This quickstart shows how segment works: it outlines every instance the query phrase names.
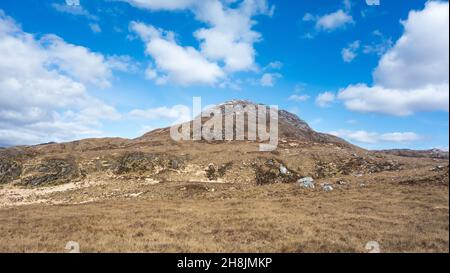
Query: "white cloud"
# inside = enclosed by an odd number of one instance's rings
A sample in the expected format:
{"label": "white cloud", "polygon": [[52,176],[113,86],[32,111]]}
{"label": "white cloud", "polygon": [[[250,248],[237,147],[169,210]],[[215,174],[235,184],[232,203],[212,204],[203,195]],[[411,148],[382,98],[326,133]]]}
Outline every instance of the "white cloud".
{"label": "white cloud", "polygon": [[422,137],[412,132],[408,132],[402,133],[396,132],[394,133],[386,133],[381,135],[380,138],[382,141],[391,142],[399,142],[397,143],[410,142],[417,141],[422,139]]}
{"label": "white cloud", "polygon": [[86,84],[93,84],[102,87],[110,87],[110,79],[112,76],[112,72],[103,55],[98,53],[95,53],[84,47],[67,43],[59,37],[55,35],[46,35],[38,42],[44,48],[46,56],[46,62],[50,64],[55,65],[64,73]]}
{"label": "white cloud", "polygon": [[396,42],[395,46],[382,57],[377,68],[374,73],[374,78],[377,83],[384,86],[392,88],[415,88],[428,85],[431,83],[436,84],[448,83],[449,67],[449,8],[448,3],[431,1],[427,3],[424,11],[414,11],[410,12],[408,19],[402,23],[405,29],[401,38]]}
{"label": "white cloud", "polygon": [[330,92],[326,92],[319,94],[316,98],[316,104],[321,107],[327,107],[329,106],[335,101],[336,97],[334,93]]}
{"label": "white cloud", "polygon": [[364,112],[371,112],[380,113],[398,116],[407,116],[420,111],[449,111],[449,106],[448,102],[449,98],[449,88],[448,84],[435,85],[431,85],[416,89],[394,89],[377,86],[369,87],[363,83],[356,85],[352,85],[339,92],[338,98],[343,100],[347,108],[355,111]]}
{"label": "white cloud", "polygon": [[316,19],[316,29],[319,30],[332,31],[337,29],[342,28],[349,24],[353,24],[354,22],[352,16],[342,10],[337,10],[335,12],[321,16]]}
{"label": "white cloud", "polygon": [[289,100],[294,101],[300,102],[308,100],[311,97],[308,95],[300,95],[294,94],[289,97]]}
{"label": "white cloud", "polygon": [[391,49],[382,56],[378,65],[374,72],[374,84],[371,88],[365,84],[351,85],[339,92],[339,98],[343,100],[348,109],[364,112],[374,112],[400,116],[410,115],[420,111],[449,111],[449,22],[449,11],[448,2],[429,1],[422,11],[411,11],[407,20],[402,22],[404,29],[404,33]]}
{"label": "white cloud", "polygon": [[126,2],[127,2],[134,6],[139,8],[143,8],[153,10],[179,10],[188,8],[195,4],[195,0],[120,0]]}
{"label": "white cloud", "polygon": [[174,38],[174,34],[142,23],[134,22],[130,22],[130,28],[137,33],[146,44],[146,54],[150,55],[154,60],[156,65],[156,69],[148,70],[146,74],[161,84],[171,81],[182,85],[201,84],[214,84],[225,75],[221,68],[216,63],[208,61],[202,54],[192,47],[183,47],[177,44]]}
{"label": "white cloud", "polygon": [[342,29],[349,25],[354,24],[355,22],[351,14],[352,4],[350,0],[344,0],[342,3],[343,8],[342,8],[330,13],[322,15],[316,15],[309,13],[304,14],[302,20],[305,22],[310,22],[314,24],[315,31],[309,32],[303,35],[303,39],[313,39],[316,33],[322,31],[330,32],[334,31],[338,29]]}
{"label": "white cloud", "polygon": [[264,66],[264,70],[279,70],[283,67],[283,63],[279,61],[272,61],[274,62],[270,62],[265,68]]}
{"label": "white cloud", "polygon": [[282,76],[281,74],[277,73],[264,73],[260,80],[260,82],[261,86],[266,87],[273,87],[276,83],[277,79],[281,78]]}
{"label": "white cloud", "polygon": [[[274,8],[269,6],[266,0],[244,0],[240,2],[234,1],[209,0],[203,1],[165,1],[143,0],[123,0],[137,7],[153,10],[188,10],[192,12],[197,20],[207,25],[193,32],[195,37],[199,42],[199,48],[176,46],[189,52],[187,53],[198,60],[202,58],[205,62],[218,67],[212,70],[214,80],[207,76],[207,80],[201,79],[197,81],[198,75],[192,75],[193,81],[188,80],[180,82],[186,85],[194,83],[204,83],[211,84],[231,73],[242,71],[256,71],[258,67],[255,62],[256,52],[253,45],[261,40],[261,34],[252,29],[256,23],[252,17],[263,14],[269,16],[273,14]],[[166,65],[161,58],[159,62],[155,58],[155,63],[159,69]],[[180,77],[170,77],[166,79],[180,84],[176,79]],[[184,70],[184,73],[191,74],[195,74],[196,70]],[[170,41],[175,44],[169,37],[162,40]],[[185,75],[184,78],[190,78],[190,75]]]}
{"label": "white cloud", "polygon": [[103,31],[102,30],[99,24],[95,23],[90,23],[89,26],[91,30],[95,33],[99,33]]}
{"label": "white cloud", "polygon": [[380,56],[381,56],[388,50],[392,47],[393,43],[391,39],[390,38],[386,38],[383,33],[382,34],[379,30],[375,30],[373,33],[374,38],[375,37],[376,41],[375,41],[370,44],[364,45],[363,52],[365,54],[376,54]]}
{"label": "white cloud", "polygon": [[69,5],[65,4],[53,3],[52,6],[56,11],[63,13],[65,13],[77,16],[83,16],[91,20],[98,20],[98,17],[93,15],[88,11],[85,9],[80,5]]}
{"label": "white cloud", "polygon": [[233,90],[239,91],[243,89],[242,88],[241,86],[243,82],[242,80],[238,78],[236,79],[232,79],[228,78],[221,82],[219,85],[220,88],[227,88]]}
{"label": "white cloud", "polygon": [[358,40],[350,44],[346,48],[342,49],[341,54],[344,61],[348,63],[353,61],[357,56],[357,51],[360,47],[360,41]]}
{"label": "white cloud", "polygon": [[152,67],[154,66],[150,64],[145,71],[145,77],[150,80],[156,80],[158,77],[158,72]]}
{"label": "white cloud", "polygon": [[317,17],[310,13],[305,13],[302,19],[302,20],[306,22],[315,21],[317,20]]}
{"label": "white cloud", "polygon": [[255,57],[256,53],[253,44],[261,40],[261,34],[252,30],[252,28],[255,23],[252,19],[253,16],[261,14],[270,15],[271,10],[267,4],[266,0],[245,0],[235,9],[225,6],[223,2],[216,0],[209,0],[203,2],[195,8],[194,13],[199,20],[209,25],[209,28],[203,28],[196,31],[195,36],[201,42],[200,47],[203,54],[210,59],[217,61],[224,61],[225,65],[224,69],[231,72],[240,71],[255,70]]}
{"label": "white cloud", "polygon": [[352,141],[369,144],[374,144],[382,142],[393,143],[405,143],[417,141],[422,139],[422,137],[412,132],[403,132],[383,133],[369,132],[362,130],[357,131],[345,130],[336,131],[330,132],[330,134]]}
{"label": "white cloud", "polygon": [[118,71],[131,73],[135,73],[139,70],[139,66],[140,64],[131,57],[127,55],[111,55],[113,56],[108,56],[106,60],[107,63],[111,70],[112,69]]}
{"label": "white cloud", "polygon": [[134,118],[145,120],[171,120],[175,124],[186,122],[191,120],[191,112],[188,106],[181,105],[177,105],[169,108],[165,106],[156,108],[144,109],[135,109],[129,112],[129,117]]}
{"label": "white cloud", "polygon": [[8,17],[0,10],[0,145],[33,144],[41,142],[70,140],[80,136],[93,135],[100,132],[96,129],[101,125],[100,121],[106,119],[116,119],[120,117],[114,108],[94,98],[88,94],[86,84],[92,84],[100,86],[109,85],[108,79],[112,73],[104,62],[104,57],[85,48],[67,43],[57,36],[51,35],[46,35],[41,39],[37,39],[32,35],[22,31],[12,18]]}

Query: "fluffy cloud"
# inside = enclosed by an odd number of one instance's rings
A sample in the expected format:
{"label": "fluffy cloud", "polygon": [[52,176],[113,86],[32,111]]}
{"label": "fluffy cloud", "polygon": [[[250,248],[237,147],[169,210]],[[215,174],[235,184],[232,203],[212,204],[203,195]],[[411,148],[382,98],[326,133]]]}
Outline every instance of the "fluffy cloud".
{"label": "fluffy cloud", "polygon": [[272,61],[274,62],[270,62],[265,68],[264,66],[264,70],[278,70],[282,68],[283,67],[283,63],[279,61]]}
{"label": "fluffy cloud", "polygon": [[372,33],[375,39],[371,44],[364,45],[363,52],[365,54],[376,54],[380,56],[381,56],[388,50],[392,47],[393,43],[391,39],[384,36],[384,34],[377,30],[376,30]]}
{"label": "fluffy cloud", "polygon": [[134,118],[146,120],[172,120],[176,124],[177,124],[191,120],[191,113],[189,107],[182,105],[177,105],[170,108],[165,106],[156,108],[144,109],[135,109],[129,112],[129,117]]}
{"label": "fluffy cloud", "polygon": [[129,27],[137,33],[146,44],[146,54],[150,55],[154,60],[156,65],[156,69],[149,68],[146,73],[149,78],[154,80],[158,83],[163,84],[168,81],[172,81],[182,85],[199,84],[214,84],[220,79],[224,77],[224,73],[217,63],[208,60],[194,48],[190,47],[183,47],[177,44],[175,40],[172,32],[163,31],[152,26],[137,22],[132,22]]}
{"label": "fluffy cloud", "polygon": [[273,87],[276,83],[277,79],[281,78],[282,76],[281,74],[277,73],[264,73],[260,80],[260,85],[264,87]]}
{"label": "fluffy cloud", "polygon": [[351,85],[339,92],[339,98],[343,100],[348,109],[364,112],[374,112],[400,116],[410,115],[419,111],[448,111],[449,107],[449,16],[449,9],[448,2],[432,1],[426,3],[425,8],[420,11],[411,11],[407,20],[402,22],[404,29],[404,33],[391,49],[382,56],[377,67],[374,72],[374,85],[370,87],[366,84]]}
{"label": "fluffy cloud", "polygon": [[[355,23],[350,13],[351,12],[352,4],[349,0],[343,0],[342,3],[343,8],[342,8],[330,13],[322,15],[316,15],[309,13],[305,14],[302,19],[305,22],[309,22],[314,23],[315,32],[325,31],[330,32],[340,29],[344,28],[348,25],[354,24]],[[307,33],[303,36],[306,39],[310,39],[314,38],[315,34],[311,32]]]}
{"label": "fluffy cloud", "polygon": [[[180,77],[173,75],[173,68],[169,69],[162,68],[173,65],[164,63],[169,60],[156,59],[154,54],[150,54],[155,60],[158,69],[167,74],[171,74],[167,79],[179,84],[205,83],[211,84],[231,73],[242,71],[257,71],[255,60],[256,52],[253,45],[261,40],[261,34],[252,29],[255,24],[253,17],[262,14],[272,16],[274,7],[269,7],[266,0],[221,1],[217,0],[193,1],[166,1],[144,0],[123,0],[137,7],[153,10],[178,10],[185,9],[191,11],[197,20],[207,25],[195,31],[194,35],[199,42],[199,49],[177,45],[172,36],[162,35],[159,29],[159,37],[166,41],[168,45],[174,50],[186,52],[185,62],[191,62],[186,58],[192,58],[194,62],[201,62],[213,69],[212,75],[207,75],[205,79],[200,79],[195,69],[184,69],[184,80],[178,81]],[[156,82],[162,82],[160,77],[155,77]],[[156,40],[155,35],[150,35],[154,38],[148,41]],[[193,74],[191,82],[189,74]],[[132,27],[136,28],[135,22]]]}
{"label": "fluffy cloud", "polygon": [[330,134],[352,141],[369,144],[374,144],[382,142],[393,143],[406,143],[416,141],[423,139],[415,133],[411,132],[404,132],[382,133],[383,134],[373,132],[369,132],[361,130],[360,131],[342,130],[330,132]]}
{"label": "fluffy cloud", "polygon": [[89,136],[101,133],[96,129],[101,125],[100,121],[104,119],[117,119],[119,115],[114,108],[92,97],[88,94],[86,85],[108,86],[111,73],[102,55],[92,52],[85,48],[67,43],[57,36],[49,35],[37,39],[32,35],[22,31],[15,21],[0,11],[0,75],[0,145],[33,144],[48,141],[62,141],[71,139],[81,136]]}
{"label": "fluffy cloud", "polygon": [[342,28],[349,24],[353,24],[354,22],[352,16],[342,10],[338,10],[338,11],[318,17],[316,20],[316,29],[319,30],[332,31],[337,29]]}
{"label": "fluffy cloud", "polygon": [[121,1],[127,2],[134,6],[139,8],[143,8],[153,10],[179,10],[188,8],[192,6],[195,2],[195,0],[123,0]]}
{"label": "fluffy cloud", "polygon": [[270,14],[271,12],[267,4],[266,0],[244,0],[238,7],[234,9],[224,6],[223,2],[216,0],[206,0],[196,7],[194,13],[199,20],[208,24],[209,28],[202,28],[195,32],[195,35],[201,42],[200,46],[203,54],[212,60],[225,62],[225,70],[232,72],[237,71],[245,71],[255,69],[255,51],[253,44],[257,42],[261,39],[261,34],[252,30],[252,28],[255,23],[252,19],[253,16],[260,14]]}
{"label": "fluffy cloud", "polygon": [[336,98],[335,94],[331,92],[326,92],[319,94],[316,98],[316,104],[321,107],[326,107],[330,106],[330,104],[334,102]]}
{"label": "fluffy cloud", "polygon": [[127,55],[113,55],[107,57],[106,62],[110,69],[118,71],[132,73],[136,73],[139,69],[140,64],[131,57]]}
{"label": "fluffy cloud", "polygon": [[102,54],[91,52],[88,48],[67,43],[59,37],[54,35],[47,35],[38,41],[38,42],[45,52],[46,58],[45,62],[49,64],[56,65],[59,69],[61,71],[79,81],[86,84],[93,84],[102,87],[109,87],[112,74],[111,68],[108,65],[105,58]]}
{"label": "fluffy cloud", "polygon": [[358,40],[350,44],[346,48],[342,49],[341,54],[344,61],[348,63],[353,61],[357,56],[357,50],[359,49],[360,45],[360,41]]}
{"label": "fluffy cloud", "polygon": [[431,84],[437,84],[448,83],[449,69],[449,9],[448,2],[433,2],[427,2],[424,11],[414,11],[410,12],[408,19],[403,22],[404,33],[400,39],[396,42],[395,46],[382,57],[377,68],[374,73],[374,79],[379,84],[391,88],[415,88],[425,86]]}
{"label": "fluffy cloud", "polygon": [[407,116],[419,111],[448,111],[449,107],[448,101],[449,99],[449,88],[448,84],[433,85],[433,84],[419,88],[413,89],[393,89],[375,85],[376,86],[370,87],[365,84],[360,84],[356,85],[351,85],[339,93],[338,97],[345,102],[347,108],[355,111],[380,113],[397,116]]}
{"label": "fluffy cloud", "polygon": [[53,2],[52,7],[57,11],[63,13],[65,13],[77,16],[83,16],[90,20],[98,20],[98,17],[93,15],[88,11],[78,4],[79,5],[69,5],[65,3],[64,4],[54,3]]}
{"label": "fluffy cloud", "polygon": [[102,31],[102,30],[99,24],[95,23],[90,23],[89,26],[91,28],[92,32],[97,33],[103,32]]}

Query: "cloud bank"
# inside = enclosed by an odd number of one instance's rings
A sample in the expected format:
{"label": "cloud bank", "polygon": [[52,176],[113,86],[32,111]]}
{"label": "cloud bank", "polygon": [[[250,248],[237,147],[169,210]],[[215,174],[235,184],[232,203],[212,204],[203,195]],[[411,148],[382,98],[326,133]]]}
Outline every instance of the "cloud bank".
{"label": "cloud bank", "polygon": [[420,11],[410,11],[407,21],[402,21],[405,31],[392,48],[387,51],[381,58],[378,65],[373,74],[374,84],[370,86],[364,83],[351,85],[340,91],[338,96],[348,109],[361,112],[371,112],[399,116],[407,116],[422,111],[449,111],[449,103],[449,9],[448,2],[432,1],[426,3],[425,8]]}

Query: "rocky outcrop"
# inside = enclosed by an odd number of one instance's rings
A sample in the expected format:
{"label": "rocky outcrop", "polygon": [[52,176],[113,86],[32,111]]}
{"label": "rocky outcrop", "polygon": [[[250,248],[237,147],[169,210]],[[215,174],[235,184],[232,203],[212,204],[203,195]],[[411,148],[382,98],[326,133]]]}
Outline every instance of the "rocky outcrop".
{"label": "rocky outcrop", "polygon": [[52,185],[70,182],[80,177],[81,175],[78,166],[73,158],[69,158],[59,159],[53,158],[55,159],[48,159],[37,162],[33,164],[28,164],[24,169],[24,176],[21,180],[20,184],[27,186],[37,186]]}
{"label": "rocky outcrop", "polygon": [[7,183],[19,178],[22,172],[22,167],[21,163],[10,159],[0,159],[0,184]]}

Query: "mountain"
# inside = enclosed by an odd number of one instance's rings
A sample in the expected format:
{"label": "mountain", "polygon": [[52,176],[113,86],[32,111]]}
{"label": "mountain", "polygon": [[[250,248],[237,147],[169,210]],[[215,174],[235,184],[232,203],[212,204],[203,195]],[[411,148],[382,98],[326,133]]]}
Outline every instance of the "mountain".
{"label": "mountain", "polygon": [[[306,142],[317,143],[332,143],[343,146],[356,148],[356,147],[342,139],[332,135],[316,132],[303,120],[294,114],[284,110],[278,110],[278,127],[279,133],[278,135],[280,139],[289,139]],[[244,110],[248,107],[252,107],[257,110],[259,105],[260,106],[268,107],[266,105],[255,103],[245,100],[232,100],[215,106],[204,112],[204,116],[208,112],[220,112],[223,116],[222,129],[225,130],[225,117],[230,115],[239,114],[244,115]],[[162,139],[167,139],[169,136],[170,128],[166,128],[162,129],[158,129],[143,135],[137,140]],[[226,106],[230,106],[234,108],[234,112],[230,113],[226,111]],[[202,118],[202,130],[205,130],[204,126],[208,119],[209,118]],[[249,128],[247,123],[245,123],[245,135],[247,138]],[[267,118],[267,128],[269,128],[269,118]],[[193,126],[193,121],[189,122],[191,129]],[[254,120],[258,121],[257,115]],[[246,119],[249,116],[245,116]]]}
{"label": "mountain", "polygon": [[[345,176],[398,171],[416,167],[430,162],[417,162],[404,158],[365,150],[334,136],[316,132],[304,121],[295,115],[284,110],[278,110],[279,143],[275,150],[266,152],[259,151],[260,138],[256,141],[195,141],[191,140],[175,141],[170,137],[170,128],[164,128],[151,131],[136,139],[109,138],[99,139],[87,139],[66,143],[50,143],[36,146],[16,147],[0,150],[0,184],[31,187],[54,185],[75,182],[120,180],[151,181],[151,183],[174,182],[219,182],[253,184],[280,183],[294,183],[301,177],[310,176],[318,179],[331,178],[341,175]],[[232,106],[240,113],[249,106],[256,108],[261,105],[241,100],[235,100],[215,106],[207,112],[218,111],[226,116],[231,115],[226,106]],[[202,130],[207,129],[210,118],[202,118]],[[255,128],[245,123],[245,131],[246,135]],[[185,124],[193,125],[193,121]]]}

